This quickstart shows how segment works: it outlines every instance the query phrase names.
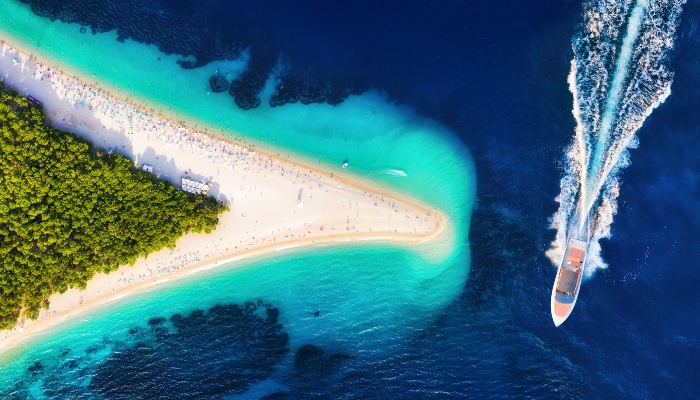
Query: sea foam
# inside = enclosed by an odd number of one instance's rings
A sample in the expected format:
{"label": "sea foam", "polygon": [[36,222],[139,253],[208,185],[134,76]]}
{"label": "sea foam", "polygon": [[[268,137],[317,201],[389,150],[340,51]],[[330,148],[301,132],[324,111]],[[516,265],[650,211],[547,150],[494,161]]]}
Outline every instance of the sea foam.
{"label": "sea foam", "polygon": [[675,34],[684,1],[653,1],[641,0],[634,3],[630,1],[602,2],[591,1],[584,5],[584,21],[580,31],[573,39],[574,56],[568,81],[573,97],[573,113],[576,123],[574,140],[565,153],[566,172],[561,181],[561,194],[555,199],[561,205],[551,219],[551,226],[558,231],[547,255],[556,266],[560,265],[568,238],[579,238],[589,241],[588,257],[584,276],[591,277],[596,270],[608,267],[601,255],[599,240],[610,237],[610,227],[617,210],[621,171],[630,163],[629,150],[638,146],[639,142],[635,135],[645,120],[670,94],[673,73],[669,68],[668,54],[673,48]]}

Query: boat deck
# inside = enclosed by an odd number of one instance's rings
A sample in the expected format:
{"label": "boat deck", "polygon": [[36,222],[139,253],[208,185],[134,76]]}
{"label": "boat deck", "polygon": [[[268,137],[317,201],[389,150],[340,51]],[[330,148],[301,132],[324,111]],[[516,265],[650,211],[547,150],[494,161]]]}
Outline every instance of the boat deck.
{"label": "boat deck", "polygon": [[579,272],[574,271],[564,267],[560,268],[559,277],[557,283],[557,292],[565,294],[569,296],[573,296],[575,292],[578,282],[578,278]]}
{"label": "boat deck", "polygon": [[582,272],[582,262],[585,256],[585,243],[578,241],[572,241],[569,245],[563,262],[558,272],[556,290],[558,295],[563,295],[573,298],[580,280],[580,276]]}

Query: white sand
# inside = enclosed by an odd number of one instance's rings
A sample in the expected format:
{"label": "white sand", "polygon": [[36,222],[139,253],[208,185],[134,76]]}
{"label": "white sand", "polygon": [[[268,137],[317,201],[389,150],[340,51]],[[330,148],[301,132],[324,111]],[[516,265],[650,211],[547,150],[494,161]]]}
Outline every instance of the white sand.
{"label": "white sand", "polygon": [[328,171],[254,151],[245,144],[227,141],[196,131],[144,110],[140,111],[105,92],[99,92],[39,60],[33,59],[4,42],[0,55],[0,77],[6,85],[25,95],[31,94],[43,103],[48,123],[55,127],[72,132],[105,149],[109,148],[134,160],[138,166],[153,165],[153,173],[180,188],[180,178],[186,176],[213,184],[209,194],[228,204],[232,210],[221,216],[218,228],[211,234],[189,234],[179,239],[174,250],[164,249],[108,275],[98,274],[88,284],[85,290],[72,289],[65,293],[51,296],[49,310],[42,310],[39,321],[27,321],[11,331],[0,331],[0,351],[36,332],[96,305],[108,302],[147,287],[206,268],[230,263],[238,259],[303,245],[353,240],[386,240],[412,242],[429,240],[442,232],[446,222],[443,214],[412,200],[405,199],[337,171],[332,175]]}

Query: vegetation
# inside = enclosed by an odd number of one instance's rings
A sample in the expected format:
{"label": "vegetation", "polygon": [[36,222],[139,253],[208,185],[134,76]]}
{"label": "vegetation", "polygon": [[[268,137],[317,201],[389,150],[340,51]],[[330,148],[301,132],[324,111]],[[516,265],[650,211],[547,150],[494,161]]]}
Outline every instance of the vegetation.
{"label": "vegetation", "polygon": [[0,329],[6,329],[15,325],[21,313],[35,320],[41,308],[48,308],[48,297],[55,292],[62,293],[72,287],[84,288],[95,273],[112,271],[122,264],[133,264],[137,258],[166,247],[174,248],[176,239],[187,232],[211,232],[218,223],[218,215],[228,207],[219,205],[214,198],[201,195],[191,196],[176,189],[172,185],[136,168],[131,160],[116,154],[103,154],[88,143],[71,134],[44,125],[44,113],[15,92],[0,91]]}

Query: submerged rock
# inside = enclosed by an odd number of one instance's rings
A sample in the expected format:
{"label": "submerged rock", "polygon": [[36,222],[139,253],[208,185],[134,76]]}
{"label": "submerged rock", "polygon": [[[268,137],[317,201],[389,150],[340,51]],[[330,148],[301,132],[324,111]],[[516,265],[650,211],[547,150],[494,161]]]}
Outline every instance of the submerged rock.
{"label": "submerged rock", "polygon": [[227,80],[223,77],[217,73],[217,74],[211,76],[209,81],[212,92],[217,93],[224,92],[229,88],[229,84]]}
{"label": "submerged rock", "polygon": [[326,375],[332,373],[344,361],[350,359],[350,355],[342,353],[334,353],[327,355],[325,351],[321,348],[310,344],[307,344],[300,347],[295,354],[294,363],[294,368],[296,372],[305,375]]}
{"label": "submerged rock", "polygon": [[35,361],[35,363],[29,367],[28,368],[27,370],[33,374],[34,375],[35,375],[41,372],[44,368],[43,364],[39,361]]}
{"label": "submerged rock", "polygon": [[289,73],[280,77],[274,93],[270,97],[269,103],[271,107],[281,106],[288,103],[293,103],[300,102],[305,105],[314,104],[327,103],[331,105],[336,105],[342,103],[350,94],[357,93],[361,93],[361,88],[353,89],[345,83],[328,83],[307,73],[303,78],[293,73]]}
{"label": "submerged rock", "polygon": [[[211,91],[218,93],[228,90],[241,110],[256,108],[261,104],[260,94],[276,65],[282,50],[278,44],[255,41],[257,34],[228,21],[235,16],[236,8],[199,7],[197,2],[172,2],[132,0],[122,0],[118,2],[82,0],[63,1],[57,0],[18,0],[30,5],[32,11],[39,16],[68,23],[80,24],[80,33],[86,33],[88,26],[93,34],[114,31],[119,42],[124,42],[128,39],[141,43],[157,46],[162,53],[179,55],[177,62],[182,68],[189,69],[201,67],[215,60],[228,60],[240,57],[242,49],[250,48],[251,56],[246,71],[232,83],[217,74],[209,78]],[[325,103],[333,105],[341,103],[351,93],[359,92],[362,87],[349,84],[338,76],[319,75],[320,71],[291,62],[269,102],[272,107],[299,102],[304,104]]]}
{"label": "submerged rock", "polygon": [[235,102],[241,109],[248,110],[258,107],[261,103],[259,95],[268,79],[275,63],[275,58],[265,54],[252,53],[246,70],[236,79],[231,84],[229,90],[229,94],[233,97]]}
{"label": "submerged rock", "polygon": [[[222,398],[235,393],[243,393],[253,384],[265,380],[288,352],[288,336],[278,322],[279,310],[269,304],[259,301],[239,304],[217,305],[206,310],[198,309],[186,314],[174,314],[168,319],[157,317],[147,321],[152,329],[135,344],[124,343],[118,346],[107,359],[94,370],[88,389],[101,395],[106,399],[129,398],[167,399],[178,398]],[[172,326],[172,331],[168,331],[165,326]]]}

